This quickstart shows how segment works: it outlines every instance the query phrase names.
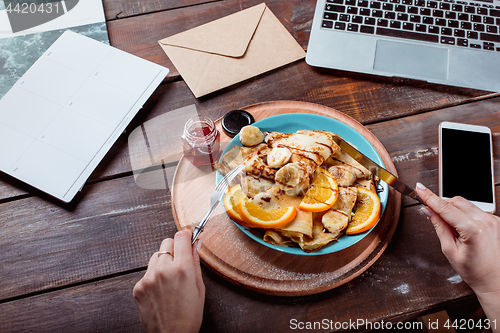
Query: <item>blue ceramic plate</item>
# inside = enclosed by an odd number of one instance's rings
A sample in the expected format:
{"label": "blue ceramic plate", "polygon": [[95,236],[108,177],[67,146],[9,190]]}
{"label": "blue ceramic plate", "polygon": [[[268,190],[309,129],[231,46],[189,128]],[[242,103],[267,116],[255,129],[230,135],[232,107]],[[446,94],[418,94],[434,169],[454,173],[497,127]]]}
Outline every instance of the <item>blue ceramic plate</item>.
{"label": "blue ceramic plate", "polygon": [[[375,149],[367,139],[358,132],[349,126],[337,120],[319,115],[302,113],[294,113],[292,114],[285,114],[269,117],[254,123],[262,132],[269,131],[285,132],[292,133],[302,129],[309,129],[324,130],[336,133],[344,139],[356,146],[358,150],[380,165],[384,166],[383,161]],[[308,253],[304,252],[300,247],[283,247],[270,244],[262,240],[263,232],[256,229],[245,228],[236,223],[234,224],[244,233],[257,242],[272,249],[290,254],[310,256],[328,254],[336,252],[347,248],[364,238],[370,231],[351,236],[343,235],[335,242],[333,242],[319,250]],[[380,187],[384,190],[379,195],[381,203],[381,217],[385,209],[388,197],[388,187],[386,183],[380,181]],[[228,151],[235,145],[241,146],[239,139],[239,135],[236,135],[227,146],[223,153],[224,154]],[[217,183],[221,180],[222,176],[217,172]]]}

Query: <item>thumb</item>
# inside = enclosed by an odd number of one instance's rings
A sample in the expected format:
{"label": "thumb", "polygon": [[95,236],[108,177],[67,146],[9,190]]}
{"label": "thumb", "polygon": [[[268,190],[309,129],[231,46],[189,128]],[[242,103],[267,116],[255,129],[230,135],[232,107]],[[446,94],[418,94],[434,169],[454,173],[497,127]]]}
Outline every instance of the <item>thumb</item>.
{"label": "thumb", "polygon": [[202,243],[202,239],[200,237],[193,248],[193,256],[195,268],[195,273],[197,286],[201,296],[204,297],[205,295],[205,287],[203,281],[201,269],[200,257],[199,252]]}

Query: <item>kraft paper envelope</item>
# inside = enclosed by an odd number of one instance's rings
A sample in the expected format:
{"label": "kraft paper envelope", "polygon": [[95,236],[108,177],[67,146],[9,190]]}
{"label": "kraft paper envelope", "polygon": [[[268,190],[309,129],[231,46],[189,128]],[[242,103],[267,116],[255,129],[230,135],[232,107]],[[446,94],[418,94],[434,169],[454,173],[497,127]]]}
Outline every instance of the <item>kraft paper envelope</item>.
{"label": "kraft paper envelope", "polygon": [[189,30],[167,38],[160,40],[159,43],[196,97],[199,97],[295,61],[305,57],[305,52],[266,5],[263,3],[258,5]]}

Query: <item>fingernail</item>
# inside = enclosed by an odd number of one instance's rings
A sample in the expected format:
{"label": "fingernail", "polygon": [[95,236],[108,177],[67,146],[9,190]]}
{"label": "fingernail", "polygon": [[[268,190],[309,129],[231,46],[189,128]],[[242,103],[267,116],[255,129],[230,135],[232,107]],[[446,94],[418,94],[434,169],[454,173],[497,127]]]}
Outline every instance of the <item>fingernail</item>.
{"label": "fingernail", "polygon": [[196,250],[198,253],[200,249],[202,244],[202,239],[200,238],[199,240],[198,238]]}
{"label": "fingernail", "polygon": [[423,214],[429,219],[430,219],[432,215],[431,214],[429,210],[427,208],[423,207],[420,209]]}
{"label": "fingernail", "polygon": [[422,183],[418,182],[417,181],[416,186],[417,188],[421,190],[425,190],[427,189]]}

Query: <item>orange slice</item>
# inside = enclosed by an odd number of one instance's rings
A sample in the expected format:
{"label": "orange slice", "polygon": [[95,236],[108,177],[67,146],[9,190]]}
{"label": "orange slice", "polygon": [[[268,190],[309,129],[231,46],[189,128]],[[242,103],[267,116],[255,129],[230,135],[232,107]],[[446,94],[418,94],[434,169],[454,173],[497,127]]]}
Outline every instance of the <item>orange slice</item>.
{"label": "orange slice", "polygon": [[319,212],[326,211],[334,205],[338,197],[338,188],[337,183],[331,174],[323,168],[318,168],[313,175],[313,179],[310,188],[306,193],[299,206],[300,210],[312,212]]}
{"label": "orange slice", "polygon": [[224,207],[228,215],[231,219],[237,223],[242,224],[243,221],[238,211],[237,206],[241,201],[246,199],[246,195],[244,193],[241,189],[239,184],[232,187],[225,196],[223,201]]}
{"label": "orange slice", "polygon": [[248,200],[243,200],[237,205],[239,214],[247,226],[257,228],[275,228],[283,226],[289,223],[295,218],[297,211],[295,207],[288,207],[276,209],[264,210],[262,208]]}
{"label": "orange slice", "polygon": [[348,225],[346,232],[347,235],[352,235],[364,232],[372,228],[379,220],[381,208],[380,200],[377,193],[363,187],[357,187],[357,192],[356,209],[354,215]]}

